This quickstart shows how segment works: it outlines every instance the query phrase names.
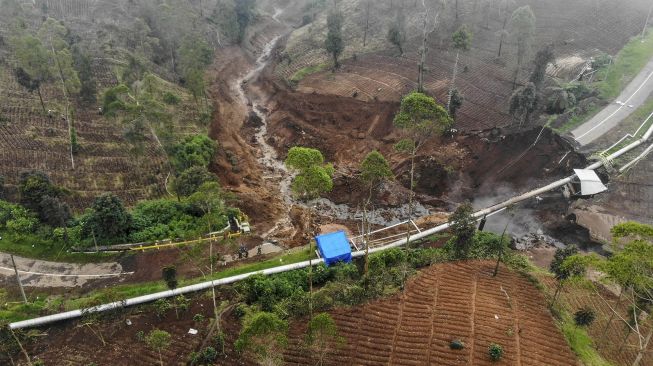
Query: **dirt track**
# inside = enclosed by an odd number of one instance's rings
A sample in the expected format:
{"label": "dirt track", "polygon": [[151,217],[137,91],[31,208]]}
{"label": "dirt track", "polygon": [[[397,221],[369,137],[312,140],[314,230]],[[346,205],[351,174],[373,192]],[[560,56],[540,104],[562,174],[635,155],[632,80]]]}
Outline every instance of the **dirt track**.
{"label": "dirt track", "polygon": [[[541,293],[525,278],[502,267],[497,278],[492,278],[493,262],[467,262],[443,264],[426,269],[416,278],[410,282],[404,292],[391,298],[349,309],[341,309],[331,312],[336,321],[341,335],[346,338],[346,346],[327,357],[327,365],[363,365],[382,364],[405,365],[577,365],[576,359],[560,332],[554,324]],[[292,327],[291,345],[286,354],[286,360],[289,365],[312,365],[310,355],[302,351],[300,346],[305,332],[305,322],[295,322]],[[490,342],[499,343],[504,349],[504,356],[500,363],[492,363],[489,359],[487,350]],[[449,349],[449,343],[455,339],[461,339],[465,344],[465,349],[457,351]]]}

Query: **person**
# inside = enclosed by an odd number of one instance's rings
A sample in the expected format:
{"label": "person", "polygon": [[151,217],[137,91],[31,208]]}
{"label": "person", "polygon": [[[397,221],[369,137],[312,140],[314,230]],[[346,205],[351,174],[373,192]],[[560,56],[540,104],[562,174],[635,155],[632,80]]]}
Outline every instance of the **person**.
{"label": "person", "polygon": [[257,248],[257,255],[261,255],[262,253],[262,247],[260,244]]}

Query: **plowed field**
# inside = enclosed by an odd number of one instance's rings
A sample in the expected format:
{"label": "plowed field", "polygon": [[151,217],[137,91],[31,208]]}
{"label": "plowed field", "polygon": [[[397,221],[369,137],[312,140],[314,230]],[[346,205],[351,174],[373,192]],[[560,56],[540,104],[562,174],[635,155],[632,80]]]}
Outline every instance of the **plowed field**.
{"label": "plowed field", "polygon": [[[340,309],[332,312],[340,333],[346,340],[346,345],[329,356],[326,363],[332,365],[377,365],[381,364],[408,365],[576,365],[577,361],[547,309],[543,296],[527,279],[502,267],[497,277],[492,278],[494,264],[488,261],[479,262],[449,263],[431,267],[410,281],[403,293],[394,297],[351,309]],[[306,325],[297,323],[292,326],[290,348],[285,354],[288,365],[302,365],[313,364],[309,354],[301,348]],[[504,356],[500,362],[492,363],[487,355],[490,342],[500,344],[504,350]],[[449,343],[455,339],[461,339],[465,344],[464,350],[450,350]]]}

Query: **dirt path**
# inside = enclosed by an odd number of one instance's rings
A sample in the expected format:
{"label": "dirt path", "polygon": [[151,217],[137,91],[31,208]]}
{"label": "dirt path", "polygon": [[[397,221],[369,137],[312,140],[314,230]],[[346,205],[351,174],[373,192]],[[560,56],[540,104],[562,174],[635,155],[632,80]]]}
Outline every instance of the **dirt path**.
{"label": "dirt path", "polygon": [[[64,287],[69,288],[82,286],[90,281],[101,279],[114,279],[118,282],[134,273],[132,272],[123,272],[120,264],[115,262],[79,264],[62,263],[30,259],[14,256],[19,275],[24,286],[43,288],[55,287],[59,288]],[[0,253],[0,278],[15,281],[14,271],[9,254]]]}

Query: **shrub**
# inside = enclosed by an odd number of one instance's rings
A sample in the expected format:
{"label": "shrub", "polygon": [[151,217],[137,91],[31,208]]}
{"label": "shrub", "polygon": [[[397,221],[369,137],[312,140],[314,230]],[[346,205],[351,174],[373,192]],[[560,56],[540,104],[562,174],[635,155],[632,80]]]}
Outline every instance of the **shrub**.
{"label": "shrub", "polygon": [[171,92],[165,92],[162,99],[163,99],[163,102],[169,105],[177,105],[181,100],[181,98],[175,94]]}
{"label": "shrub", "polygon": [[174,265],[169,265],[171,266],[166,266],[162,268],[162,276],[164,281],[168,287],[170,289],[174,289],[177,287],[178,283],[176,276],[177,275],[176,268]]}
{"label": "shrub", "polygon": [[156,315],[160,318],[161,317],[168,311],[171,309],[171,304],[165,299],[159,299],[153,304]]}
{"label": "shrub", "polygon": [[586,306],[578,310],[574,315],[574,321],[577,326],[588,326],[592,324],[595,319],[596,315],[594,310]]}
{"label": "shrub", "polygon": [[195,314],[193,317],[193,321],[196,322],[203,322],[204,320],[204,315],[200,314]]}
{"label": "shrub", "polygon": [[236,306],[234,310],[234,314],[237,315],[235,316],[241,319],[245,317],[249,311],[249,307],[245,304],[240,304]]}
{"label": "shrub", "polygon": [[492,342],[489,346],[488,351],[490,359],[494,362],[499,361],[502,357],[504,352],[502,346],[499,345]]}
{"label": "shrub", "polygon": [[198,365],[211,364],[217,359],[218,355],[218,351],[214,348],[210,346],[208,346],[199,352],[193,352],[191,355],[190,365]]}
{"label": "shrub", "polygon": [[450,342],[450,348],[454,350],[459,350],[464,349],[464,342],[458,339],[456,339]]}

